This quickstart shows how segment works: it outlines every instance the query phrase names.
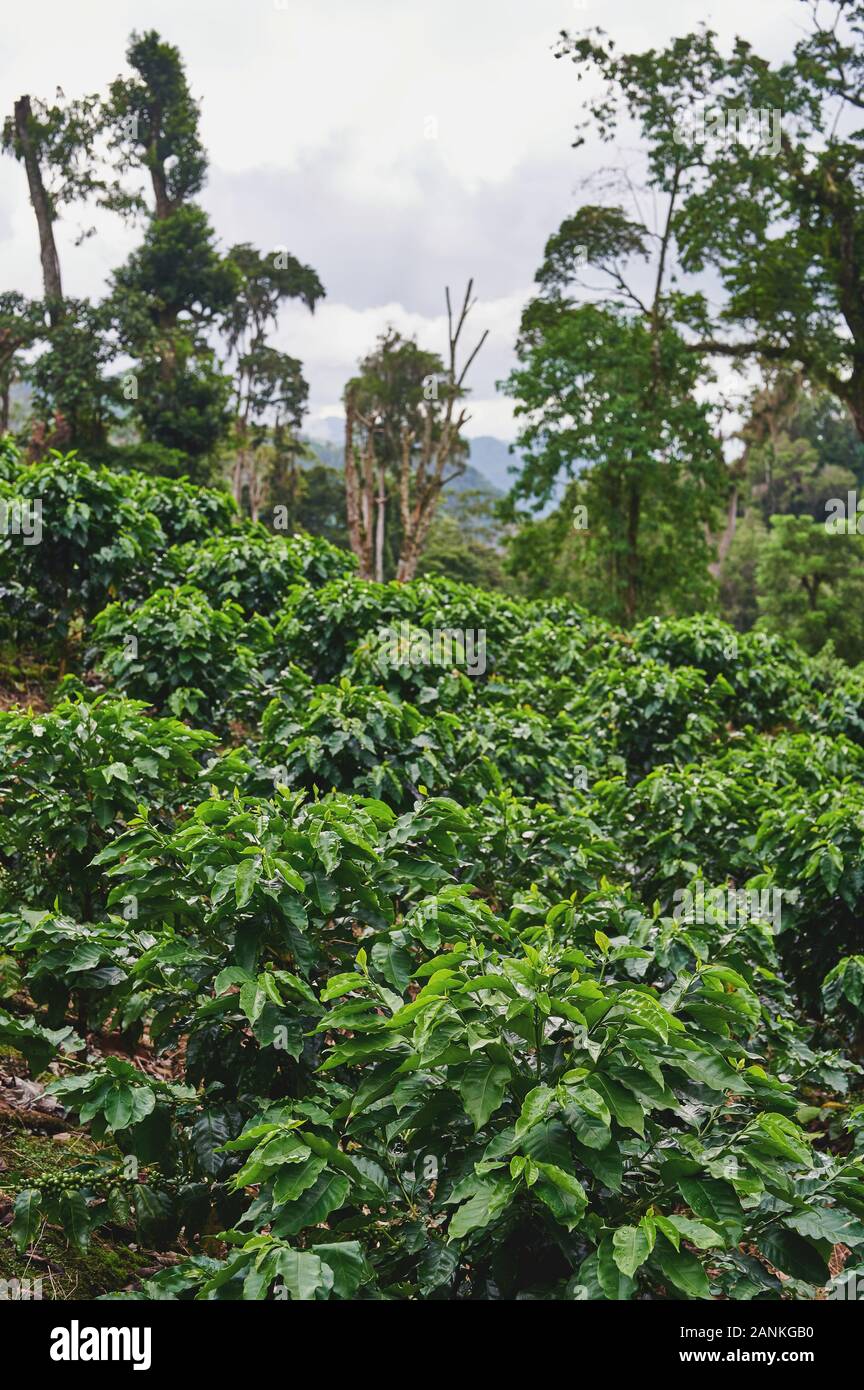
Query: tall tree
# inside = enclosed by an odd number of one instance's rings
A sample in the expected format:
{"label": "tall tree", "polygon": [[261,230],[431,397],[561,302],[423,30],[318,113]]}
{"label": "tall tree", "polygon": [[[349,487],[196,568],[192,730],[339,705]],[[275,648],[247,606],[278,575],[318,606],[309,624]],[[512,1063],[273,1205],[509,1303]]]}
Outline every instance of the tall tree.
{"label": "tall tree", "polygon": [[268,430],[273,432],[274,453],[270,461],[291,451],[290,437],[300,428],[309,392],[298,360],[268,345],[267,334],[276,326],[280,306],[286,299],[299,298],[312,313],[325,292],[316,272],[283,250],[267,258],[247,243],[232,247],[228,259],[237,274],[237,290],[222,322],[229,353],[234,361],[235,456],[232,477],[233,492],[239,505],[245,488],[253,516],[256,520],[263,498],[260,451]]}
{"label": "tall tree", "polygon": [[448,321],[448,352],[446,362],[390,329],[380,338],[375,350],[360,365],[360,373],[347,384],[344,395],[346,414],[345,459],[346,506],[350,541],[363,576],[380,580],[384,577],[386,509],[392,487],[398,501],[399,546],[395,577],[401,582],[413,579],[445,485],[465,470],[468,448],[461,432],[471,416],[461,403],[467,395],[466,377],[488,334],[486,330],[460,364],[460,343],[472,302],[473,281],[469,281],[459,313],[454,316],[449,289],[445,292]]}
{"label": "tall tree", "polygon": [[236,385],[240,413],[236,421],[237,441],[232,477],[234,494],[239,506],[245,491],[252,519],[257,521],[267,496],[267,480],[279,463],[290,459],[300,448],[296,435],[306,409],[308,387],[302,374],[302,364],[296,359],[262,343],[252,347],[238,359]]}
{"label": "tall tree", "polygon": [[[48,447],[100,447],[104,442],[107,403],[114,392],[103,371],[116,352],[109,316],[87,301],[68,301],[64,296],[55,228],[63,209],[92,200],[102,204],[110,199],[112,184],[99,154],[99,142],[104,130],[102,104],[96,94],[68,101],[59,87],[53,104],[22,95],[4,126],[3,147],[24,165],[38,230],[44,293],[42,304],[33,304],[26,315],[29,331],[27,346],[43,339],[44,349],[29,373],[35,385],[34,400],[39,416],[31,422],[30,457],[40,457]],[[93,227],[78,229],[77,242],[92,234]]]}
{"label": "tall tree", "polygon": [[588,106],[603,139],[615,139],[622,111],[639,124],[646,146],[649,185],[654,195],[674,200],[673,234],[681,270],[697,274],[712,265],[726,294],[720,313],[711,313],[704,294],[680,295],[679,313],[694,354],[712,353],[741,362],[761,359],[798,369],[846,403],[864,439],[864,185],[860,177],[864,98],[864,5],[861,0],[837,0],[818,8],[808,3],[810,26],[788,60],[774,67],[739,37],[726,57],[709,29],[674,39],[666,48],[622,54],[601,34],[562,38],[559,55],[569,55],[582,75],[600,74],[604,93]]}
{"label": "tall tree", "polygon": [[445,485],[465,470],[468,448],[461,431],[472,417],[460,403],[467,395],[466,379],[472,365],[488,336],[488,330],[484,330],[473,349],[459,362],[460,342],[469,312],[476,302],[471,299],[473,280],[469,279],[459,314],[454,317],[449,288],[445,289],[448,329],[448,351],[444,373],[436,392],[428,389],[436,384],[427,377],[417,423],[404,422],[400,431],[399,494],[402,539],[396,577],[403,582],[413,579]]}
{"label": "tall tree", "polygon": [[42,135],[33,114],[31,98],[24,94],[15,102],[13,123],[4,141],[22,162],[26,171],[30,196],[38,228],[44,291],[52,321],[56,322],[62,312],[62,287],[60,267],[53,226],[56,214],[47,192],[40,159]]}
{"label": "tall tree", "polygon": [[374,350],[361,361],[359,373],[347,383],[343,397],[346,411],[344,472],[347,522],[351,546],[358,559],[361,578],[384,580],[389,487],[395,485],[401,463],[403,433],[418,424],[424,389],[436,388],[444,369],[441,357],[418,348],[416,341],[403,338],[395,329],[389,328],[379,337]]}
{"label": "tall tree", "polygon": [[[153,31],[132,35],[126,55],[132,75],[115,79],[101,117],[115,158],[117,177],[106,201],[125,215],[150,214],[142,243],[113,277],[112,301],[121,345],[137,361],[128,398],[148,439],[168,450],[182,450],[194,461],[212,455],[230,425],[230,380],[219,366],[207,333],[230,308],[239,283],[236,269],[217,249],[207,213],[192,201],[205,182],[207,158],[198,133],[199,107],[190,92],[180,51]],[[146,201],[148,183],[153,202]]]}
{"label": "tall tree", "polygon": [[100,128],[98,99],[94,95],[70,102],[58,88],[55,102],[50,104],[23,94],[15,103],[13,113],[3,124],[2,147],[23,165],[37,225],[45,303],[51,324],[58,323],[63,313],[63,294],[60,261],[55,236],[55,226],[62,208],[105,191],[106,185],[98,172],[95,144]]}
{"label": "tall tree", "polygon": [[[142,34],[132,33],[126,55],[133,74],[113,81],[105,108],[105,123],[111,133],[110,142],[120,175],[143,173],[149,177],[152,189],[154,218],[164,220],[190,201],[204,188],[208,160],[198,132],[199,106],[191,94],[179,49],[161,39],[154,29]],[[129,214],[146,210],[147,204],[142,187],[126,190],[117,185],[114,190],[113,203],[118,210]]]}
{"label": "tall tree", "polygon": [[[702,362],[691,353],[677,323],[680,305],[669,281],[674,193],[665,202],[657,230],[629,219],[622,208],[585,205],[550,238],[536,278],[541,290],[524,311],[517,348],[520,364],[505,385],[525,423],[518,441],[524,452],[523,467],[511,496],[540,506],[556,499],[567,480],[578,479],[568,501],[577,507],[584,566],[602,610],[628,625],[646,611],[687,601],[688,586],[696,597],[706,586],[710,549],[707,534],[726,489],[725,469],[708,406],[696,396],[705,375]],[[585,286],[585,274],[591,274],[595,286]]]}
{"label": "tall tree", "polygon": [[231,380],[219,367],[207,333],[230,308],[237,289],[237,271],[217,250],[210,222],[203,210],[192,204],[178,208],[167,218],[150,220],[142,244],[114,275],[111,300],[122,344],[137,360],[129,398],[147,437],[170,449],[181,449],[193,459],[212,453],[226,433],[230,421],[229,402]]}

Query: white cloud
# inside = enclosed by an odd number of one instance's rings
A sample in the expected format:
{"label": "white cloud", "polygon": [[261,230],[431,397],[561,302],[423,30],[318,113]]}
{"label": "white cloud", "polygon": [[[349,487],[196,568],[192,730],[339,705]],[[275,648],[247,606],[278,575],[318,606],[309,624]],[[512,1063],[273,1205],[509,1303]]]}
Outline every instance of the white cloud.
{"label": "white cloud", "polygon": [[[326,301],[312,315],[298,305],[288,305],[281,314],[277,342],[279,347],[302,360],[308,378],[320,387],[310,415],[314,421],[339,413],[342,384],[356,370],[357,362],[373,348],[376,338],[390,325],[404,336],[415,337],[422,346],[445,355],[447,344],[447,315],[423,316],[396,302],[360,309]],[[495,433],[510,440],[514,433],[510,401],[494,395],[494,383],[508,372],[521,309],[528,294],[528,288],[498,300],[477,299],[464,328],[465,353],[469,352],[485,329],[490,334],[474,364],[467,384],[473,389],[467,404],[472,417],[467,433],[474,435]]]}
{"label": "white cloud", "polygon": [[[459,0],[244,0],[77,0],[40,0],[39,5],[6,5],[0,61],[0,111],[8,113],[20,92],[50,96],[58,83],[71,95],[103,88],[122,69],[129,32],[153,27],[182,50],[193,91],[202,99],[202,134],[211,158],[211,175],[203,200],[225,245],[244,239],[265,247],[283,243],[321,272],[330,297],[313,318],[291,306],[281,317],[279,343],[305,360],[315,412],[339,398],[345,379],[388,321],[433,349],[443,342],[442,286],[457,289],[474,273],[481,298],[474,321],[492,330],[476,371],[475,425],[511,436],[510,403],[495,395],[494,382],[509,370],[518,318],[546,239],[573,204],[572,189],[597,158],[597,147],[575,152],[569,149],[582,93],[571,64],[551,56],[559,30],[601,25],[621,48],[657,45],[707,19],[726,41],[741,31],[767,56],[786,54],[805,23],[798,0],[725,0],[706,13],[704,0],[680,0],[667,8],[630,0],[496,0],[495,5]],[[0,287],[39,293],[39,264],[35,229],[22,172],[3,160],[0,184]],[[139,235],[116,218],[97,216],[98,235],[75,248],[75,218],[59,234],[65,286],[72,295],[97,295]]]}

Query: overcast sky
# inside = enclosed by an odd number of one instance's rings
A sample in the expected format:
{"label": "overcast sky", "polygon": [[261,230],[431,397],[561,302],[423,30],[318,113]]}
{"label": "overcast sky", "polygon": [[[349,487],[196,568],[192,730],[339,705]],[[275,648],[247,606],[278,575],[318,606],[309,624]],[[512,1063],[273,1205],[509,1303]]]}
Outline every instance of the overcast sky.
{"label": "overcast sky", "polygon": [[[437,351],[444,347],[443,285],[458,292],[471,274],[479,297],[471,328],[491,332],[474,372],[471,433],[514,436],[510,402],[495,393],[494,382],[508,373],[521,307],[529,296],[545,240],[577,203],[579,182],[609,152],[591,144],[577,152],[569,148],[581,96],[572,65],[551,56],[559,30],[601,26],[624,48],[654,46],[707,20],[724,41],[741,32],[769,59],[788,54],[807,17],[800,0],[680,0],[658,5],[639,0],[286,0],[47,0],[24,4],[3,0],[0,54],[0,109],[6,113],[20,93],[50,97],[58,84],[70,96],[101,89],[122,70],[129,31],[155,28],[183,53],[192,90],[202,103],[202,136],[211,162],[203,199],[223,245],[249,240],[263,249],[284,246],[317,269],[328,295],[314,315],[290,305],[281,313],[278,346],[303,359],[311,390],[311,425],[338,412],[342,385],[388,322]],[[38,247],[23,171],[5,158],[0,163],[0,288],[40,294]],[[108,275],[141,235],[115,217],[100,216],[97,235],[75,248],[75,221],[64,222],[59,238],[66,293],[99,296]]]}

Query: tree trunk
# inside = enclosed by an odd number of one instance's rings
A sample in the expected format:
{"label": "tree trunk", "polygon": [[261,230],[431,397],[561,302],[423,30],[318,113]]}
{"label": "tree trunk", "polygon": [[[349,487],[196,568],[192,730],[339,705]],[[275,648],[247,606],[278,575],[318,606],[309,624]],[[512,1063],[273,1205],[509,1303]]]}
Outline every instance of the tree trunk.
{"label": "tree trunk", "polygon": [[248,470],[250,516],[253,523],[257,523],[260,517],[260,512],[265,496],[265,488],[264,481],[255,465]]}
{"label": "tree trunk", "polygon": [[730,549],[737,527],[738,501],[738,493],[737,486],[733,486],[728,508],[727,523],[719,539],[718,544],[717,560],[709,564],[708,569],[713,578],[719,578],[723,563]]}
{"label": "tree trunk", "polygon": [[403,545],[399,560],[396,578],[400,582],[409,582],[415,578],[418,564],[423,552],[427,535],[435,513],[435,506],[430,506],[417,517],[409,536]]}
{"label": "tree trunk", "polygon": [[344,468],[346,499],[346,512],[351,549],[358,561],[358,577],[368,580],[372,578],[372,563],[371,532],[369,526],[369,493],[362,493],[361,481],[358,470],[354,442],[355,407],[350,395],[346,400],[346,415]]}
{"label": "tree trunk", "polygon": [[435,516],[442,487],[433,477],[428,484],[408,515],[405,524],[396,577],[398,582],[409,582],[415,578],[418,563],[423,553],[428,533]]}
{"label": "tree trunk", "polygon": [[377,582],[383,583],[384,573],[384,552],[386,493],[385,488],[385,472],[383,464],[379,464],[378,473],[378,491],[376,499],[375,556],[375,578]]}
{"label": "tree trunk", "polygon": [[409,514],[408,521],[403,527],[400,550],[397,565],[396,578],[397,582],[408,582],[415,577],[417,565],[421,551],[419,542],[420,510],[418,504]]}
{"label": "tree trunk", "polygon": [[164,163],[158,156],[158,139],[162,132],[163,114],[161,102],[157,100],[148,108],[148,119],[152,136],[148,151],[148,159],[154,196],[156,220],[166,220],[174,209],[168,194]]}
{"label": "tree trunk", "polygon": [[245,473],[245,456],[241,447],[236,455],[232,472],[232,492],[239,511],[241,507],[243,485]]}
{"label": "tree trunk", "polygon": [[246,476],[246,431],[242,418],[237,419],[237,452],[235,456],[232,474],[232,487],[234,498],[239,510],[241,508],[243,487]]}
{"label": "tree trunk", "polygon": [[365,578],[374,579],[374,553],[375,469],[375,443],[373,430],[368,427],[364,448],[362,463],[362,488],[360,502],[361,534],[363,557],[360,564]]}
{"label": "tree trunk", "polygon": [[344,470],[346,501],[346,514],[351,550],[360,561],[361,557],[359,522],[359,489],[353,440],[354,411],[352,401],[348,397],[346,404],[344,457]]}
{"label": "tree trunk", "polygon": [[859,369],[856,364],[849,379],[845,384],[845,390],[843,398],[851,415],[860,439],[864,442],[864,369]]}
{"label": "tree trunk", "polygon": [[172,212],[172,205],[169,199],[164,171],[160,165],[154,164],[151,168],[151,177],[155,201],[155,220],[166,220]]}
{"label": "tree trunk", "polygon": [[432,411],[428,412],[416,465],[411,461],[415,437],[413,432],[403,433],[400,469],[400,509],[403,533],[396,577],[398,582],[409,582],[415,577],[416,571],[444,484],[444,471],[451,454],[454,441],[458,438],[459,427],[453,428],[449,413],[452,406],[451,400],[442,428],[441,439],[434,445],[432,429]]}
{"label": "tree trunk", "polygon": [[[399,582],[413,580],[444,485],[450,478],[445,478],[445,470],[458,445],[462,428],[470,417],[464,409],[454,416],[455,404],[462,394],[466,375],[489,333],[486,329],[461,368],[457,367],[458,346],[466,318],[472,306],[471,295],[474,279],[469,279],[460,313],[454,325],[449,289],[444,290],[447,309],[449,354],[446,372],[446,403],[440,422],[439,438],[434,440],[435,411],[431,399],[428,405],[417,464],[412,470],[412,461],[415,433],[403,430],[400,466],[400,513],[403,525],[403,535],[396,577]],[[451,477],[465,470],[463,462]]]}
{"label": "tree trunk", "polygon": [[641,498],[638,486],[635,482],[631,482],[628,492],[627,511],[627,583],[625,599],[625,612],[628,625],[633,625],[638,608],[638,539],[641,505]]}
{"label": "tree trunk", "polygon": [[29,96],[24,95],[15,102],[14,111],[15,128],[27,176],[31,202],[35,213],[39,236],[44,292],[51,324],[55,326],[63,316],[63,298],[59,259],[54,238],[52,209],[44,184],[37,151],[32,138],[32,110]]}

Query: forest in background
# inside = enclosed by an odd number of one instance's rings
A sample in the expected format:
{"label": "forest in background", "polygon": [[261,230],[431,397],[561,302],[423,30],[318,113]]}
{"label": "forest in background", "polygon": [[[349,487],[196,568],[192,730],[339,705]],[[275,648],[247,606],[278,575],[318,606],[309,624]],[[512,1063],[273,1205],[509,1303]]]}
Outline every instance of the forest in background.
{"label": "forest in background", "polygon": [[[520,429],[505,503],[473,473],[466,488],[471,350],[455,289],[450,317],[463,342],[441,356],[388,328],[363,358],[343,397],[352,437],[329,448],[302,433],[309,392],[300,361],[272,345],[281,305],[297,299],[312,312],[326,292],[318,276],[285,248],[223,247],[198,199],[208,171],[194,92],[179,51],[152,31],[131,36],[126,71],[102,92],[72,99],[21,97],[4,125],[3,147],[26,176],[43,273],[44,298],[30,301],[13,289],[0,295],[0,429],[9,424],[31,460],[72,448],[88,461],[227,486],[249,516],[291,530],[297,525],[355,551],[362,573],[380,579],[436,572],[526,595],[547,591],[568,596],[625,625],[645,616],[715,611],[743,632],[755,624],[856,664],[864,655],[859,599],[864,573],[857,528],[837,544],[823,525],[838,503],[855,505],[864,474],[860,132],[861,8],[845,0],[821,20],[815,12],[785,63],[771,69],[743,38],[725,56],[705,29],[649,53],[618,53],[601,31],[560,37],[554,57],[575,64],[575,78],[601,77],[600,97],[584,98],[575,143],[597,142],[597,172],[585,181],[579,206],[548,239],[517,347],[518,365],[500,387],[513,398]],[[65,296],[55,231],[58,218],[75,218],[87,236],[87,209],[99,206],[141,227],[142,243],[111,275],[104,299],[76,302]],[[641,140],[642,178],[606,159],[634,129]],[[650,195],[652,219],[641,218],[640,196]]]}

